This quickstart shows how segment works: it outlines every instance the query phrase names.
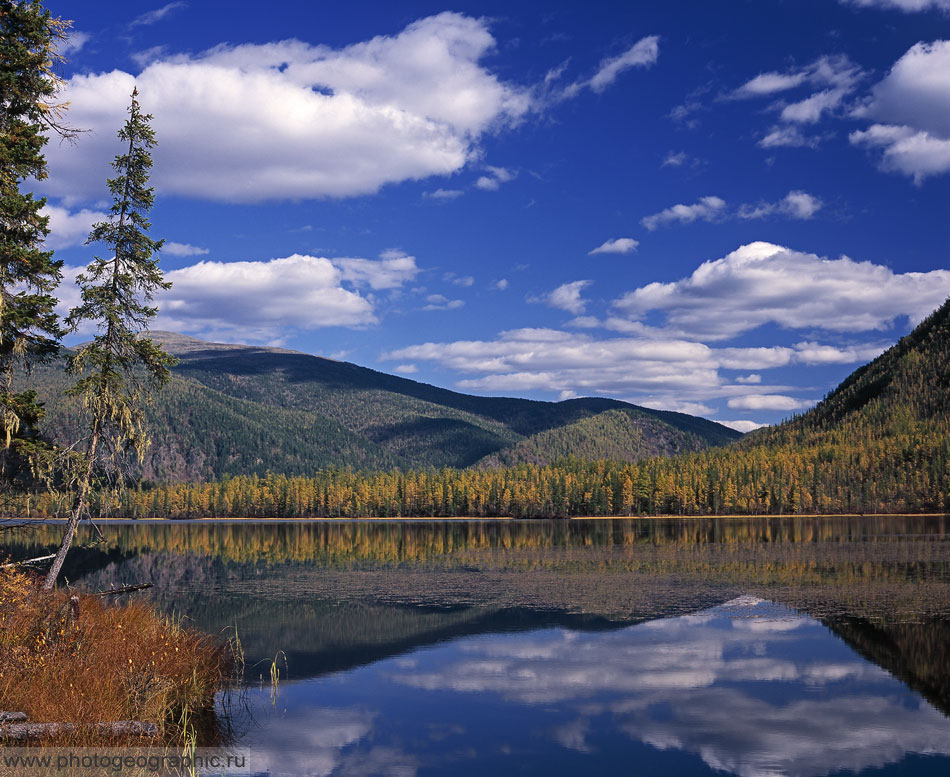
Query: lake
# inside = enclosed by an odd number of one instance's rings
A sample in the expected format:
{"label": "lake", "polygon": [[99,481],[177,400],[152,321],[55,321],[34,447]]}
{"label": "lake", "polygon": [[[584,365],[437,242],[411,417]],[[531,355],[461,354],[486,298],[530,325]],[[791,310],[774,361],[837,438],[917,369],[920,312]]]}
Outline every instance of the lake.
{"label": "lake", "polygon": [[[102,525],[107,543],[76,550],[65,571],[73,583],[97,590],[120,584],[153,581],[152,601],[205,631],[238,634],[246,654],[245,687],[233,721],[236,744],[249,747],[255,773],[274,775],[713,775],[947,775],[950,768],[950,519],[945,517],[755,518],[491,522],[135,522]],[[17,558],[39,553],[59,534],[56,526],[17,532],[7,546]],[[274,661],[282,674],[276,690],[269,680]]]}

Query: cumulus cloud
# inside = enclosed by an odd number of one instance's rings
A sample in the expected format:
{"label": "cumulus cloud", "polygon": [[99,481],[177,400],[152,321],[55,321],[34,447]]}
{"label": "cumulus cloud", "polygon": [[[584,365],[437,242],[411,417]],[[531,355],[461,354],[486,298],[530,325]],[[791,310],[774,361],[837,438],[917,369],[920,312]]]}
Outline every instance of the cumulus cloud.
{"label": "cumulus cloud", "polygon": [[723,420],[718,422],[741,433],[747,433],[768,425],[750,420]]}
{"label": "cumulus cloud", "polygon": [[910,13],[934,10],[939,10],[945,12],[950,12],[950,0],[842,0],[843,3],[866,8],[879,8],[899,10]]}
{"label": "cumulus cloud", "polygon": [[41,213],[49,218],[48,225],[50,232],[45,241],[45,245],[48,249],[57,250],[85,243],[93,224],[107,220],[108,214],[98,211],[84,209],[74,212],[64,207],[47,204],[42,209]]}
{"label": "cumulus cloud", "polygon": [[781,200],[773,203],[761,201],[756,204],[743,204],[734,210],[729,209],[725,200],[715,196],[708,196],[691,205],[679,204],[643,218],[641,222],[648,230],[653,231],[660,227],[676,223],[691,223],[697,221],[715,222],[733,218],[756,219],[774,216],[781,216],[794,219],[810,219],[824,205],[819,198],[804,191],[792,190]]}
{"label": "cumulus cloud", "polygon": [[342,280],[352,282],[355,286],[362,287],[367,286],[375,291],[396,289],[415,279],[418,273],[415,258],[398,250],[392,249],[381,254],[377,261],[363,258],[340,258],[332,260],[332,264],[340,271]]}
{"label": "cumulus cloud", "polygon": [[91,35],[77,30],[70,30],[66,39],[58,44],[57,49],[57,53],[64,56],[68,56],[81,50],[90,39]]}
{"label": "cumulus cloud", "polygon": [[658,620],[618,630],[593,633],[552,630],[521,635],[463,640],[451,661],[396,669],[388,679],[403,686],[446,694],[494,694],[511,704],[555,706],[564,718],[549,736],[563,747],[584,750],[589,719],[597,715],[597,726],[610,732],[613,728],[653,748],[687,753],[713,771],[748,777],[809,777],[844,771],[857,773],[903,760],[909,753],[950,754],[950,737],[943,714],[876,666],[852,652],[828,659],[825,648],[836,641],[818,621],[747,595],[696,614]]}
{"label": "cumulus cloud", "polygon": [[454,310],[463,307],[465,303],[460,299],[450,299],[440,294],[431,294],[426,297],[427,304],[421,309],[425,311],[450,310]]}
{"label": "cumulus cloud", "polygon": [[639,242],[632,238],[625,237],[608,240],[596,248],[590,251],[588,255],[605,254],[625,254],[633,252],[637,249]]}
{"label": "cumulus cloud", "polygon": [[854,112],[857,117],[868,118],[876,122],[866,129],[852,132],[849,139],[853,144],[881,150],[881,165],[885,169],[911,175],[918,184],[930,176],[950,172],[950,41],[942,40],[929,43],[917,43],[898,60],[884,79],[875,85],[867,102]]}
{"label": "cumulus cloud", "polygon": [[476,181],[475,187],[487,191],[495,191],[499,189],[501,184],[506,183],[512,180],[516,177],[517,173],[502,167],[486,166],[487,174],[479,177]]}
{"label": "cumulus cloud", "polygon": [[204,248],[185,243],[173,242],[166,242],[162,248],[162,252],[174,256],[191,256],[206,255],[210,253],[209,249]]}
{"label": "cumulus cloud", "polygon": [[749,410],[773,410],[788,411],[802,409],[813,406],[817,400],[800,400],[789,396],[770,394],[758,394],[756,395],[747,395],[730,398],[727,403],[728,407],[732,409]]}
{"label": "cumulus cloud", "polygon": [[550,306],[578,315],[583,313],[587,303],[581,296],[584,288],[592,283],[588,280],[580,280],[563,284],[559,286],[551,292],[540,299]]}
{"label": "cumulus cloud", "polygon": [[[360,328],[377,323],[379,302],[372,294],[363,295],[361,289],[392,290],[412,281],[418,272],[414,258],[404,255],[384,254],[380,260],[356,259],[333,259],[295,254],[288,257],[263,261],[220,262],[206,261],[164,273],[172,288],[156,297],[159,313],[154,327],[243,342],[279,342],[289,331],[338,326]],[[74,278],[83,268],[67,267],[60,288],[60,309],[63,313],[79,301]]]}
{"label": "cumulus cloud", "polygon": [[645,217],[640,221],[648,230],[653,231],[662,226],[674,223],[689,223],[699,220],[710,222],[719,219],[723,214],[726,207],[726,202],[717,196],[705,196],[692,205],[678,204],[657,213]]}
{"label": "cumulus cloud", "polygon": [[823,204],[820,199],[804,191],[792,190],[781,200],[774,203],[760,203],[754,206],[748,205],[741,206],[738,212],[739,217],[745,219],[756,219],[778,214],[794,219],[807,220],[813,217],[815,213],[822,208]]}
{"label": "cumulus cloud", "polygon": [[532,107],[528,91],[503,82],[479,63],[495,44],[486,21],[448,12],[413,22],[401,32],[338,49],[291,40],[266,44],[222,45],[198,55],[167,56],[151,62],[136,76],[120,71],[74,75],[65,86],[62,98],[71,102],[70,123],[88,129],[75,144],[51,145],[47,150],[52,177],[43,183],[46,192],[76,200],[102,195],[101,174],[117,151],[116,130],[121,126],[133,85],[138,87],[143,108],[153,114],[157,140],[153,181],[159,192],[224,201],[257,202],[272,199],[342,197],[375,192],[385,184],[453,174],[475,158],[480,137],[506,123],[517,121]]}
{"label": "cumulus cloud", "polygon": [[430,192],[425,192],[423,196],[431,199],[444,201],[456,199],[464,194],[463,190],[455,189],[449,189],[439,188]]}
{"label": "cumulus cloud", "polygon": [[495,340],[431,342],[405,347],[383,355],[382,359],[404,363],[430,361],[471,376],[457,383],[461,388],[492,391],[545,391],[584,395],[593,394],[615,396],[660,408],[713,414],[708,400],[724,397],[773,392],[780,387],[765,385],[735,385],[721,376],[720,369],[769,369],[797,363],[796,349],[779,347],[735,348],[712,348],[699,342],[666,336],[598,338],[585,333],[540,328],[503,331]]}
{"label": "cumulus cloud", "polygon": [[832,260],[762,242],[745,245],[721,259],[704,262],[690,276],[671,283],[652,283],[625,294],[614,303],[615,309],[636,323],[653,310],[665,314],[668,328],[699,339],[712,340],[733,337],[769,322],[791,329],[818,328],[839,332],[858,332],[889,329],[898,318],[906,316],[914,324],[944,302],[950,292],[950,271],[895,273],[890,268],[844,257]]}
{"label": "cumulus cloud", "polygon": [[759,140],[758,145],[763,148],[792,147],[799,147],[816,148],[820,142],[820,138],[803,134],[799,127],[787,125],[775,125]]}

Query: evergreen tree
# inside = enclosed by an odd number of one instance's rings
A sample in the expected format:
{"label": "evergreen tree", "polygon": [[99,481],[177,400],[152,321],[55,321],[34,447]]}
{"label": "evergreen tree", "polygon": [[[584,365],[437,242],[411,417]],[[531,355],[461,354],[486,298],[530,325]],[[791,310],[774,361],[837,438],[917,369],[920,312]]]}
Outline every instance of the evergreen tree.
{"label": "evergreen tree", "polygon": [[113,197],[109,220],[95,224],[86,243],[103,243],[111,253],[105,258],[96,257],[77,281],[82,289],[81,304],[71,311],[66,323],[74,330],[89,321],[99,327],[95,338],[72,354],[68,370],[79,378],[70,393],[79,398],[90,419],[83,470],[76,479],[74,502],[61,545],[43,586],[53,588],[77,525],[84,513],[98,462],[122,447],[133,450],[141,458],[148,443],[144,409],[151,390],[167,383],[174,359],[144,335],[157,310],[149,305],[157,291],[169,288],[154,256],[164,241],[150,239],[148,214],[154,202],[154,190],[147,185],[152,164],[150,150],[155,144],[150,115],[141,113],[136,88],[132,94],[128,120],[117,135],[127,148],[112,164],[117,176],[107,182]]}
{"label": "evergreen tree", "polygon": [[32,177],[38,181],[47,177],[43,148],[49,128],[63,135],[71,134],[58,124],[60,106],[51,103],[60,83],[52,69],[57,57],[54,46],[64,38],[68,23],[52,17],[38,0],[27,2],[0,0],[0,481],[9,487],[32,469],[28,462],[44,449],[36,439],[35,426],[44,413],[33,390],[15,391],[14,378],[37,361],[54,355],[61,331],[54,309],[56,298],[52,295],[61,277],[61,264],[42,245],[48,233],[48,219],[40,212],[46,200],[20,190],[23,182]]}

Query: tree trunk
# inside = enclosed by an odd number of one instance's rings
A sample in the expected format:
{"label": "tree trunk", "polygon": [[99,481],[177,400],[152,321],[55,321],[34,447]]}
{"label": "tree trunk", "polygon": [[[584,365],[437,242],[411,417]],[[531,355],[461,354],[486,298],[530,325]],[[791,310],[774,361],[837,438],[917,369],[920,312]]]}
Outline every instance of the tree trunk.
{"label": "tree trunk", "polygon": [[85,507],[86,497],[90,486],[95,460],[95,455],[99,440],[100,428],[97,420],[86,454],[87,458],[86,469],[79,482],[79,489],[73,510],[65,529],[62,541],[42,586],[42,590],[48,591],[53,589],[70,547],[77,527]]}

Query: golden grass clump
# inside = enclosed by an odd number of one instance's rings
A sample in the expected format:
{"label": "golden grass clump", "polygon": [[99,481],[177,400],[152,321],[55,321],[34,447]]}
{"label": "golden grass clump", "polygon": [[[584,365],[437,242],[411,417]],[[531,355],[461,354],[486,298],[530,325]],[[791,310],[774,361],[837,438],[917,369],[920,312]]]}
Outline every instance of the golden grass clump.
{"label": "golden grass clump", "polygon": [[71,614],[70,591],[44,592],[30,575],[10,569],[0,569],[0,710],[26,712],[30,722],[64,722],[78,724],[75,732],[57,738],[56,744],[89,745],[102,743],[93,729],[84,725],[132,719],[156,724],[161,743],[211,745],[221,742],[221,728],[215,716],[214,696],[233,675],[233,655],[227,643],[164,618],[147,605],[136,602],[125,605],[109,604],[99,597],[78,594],[78,619]]}

